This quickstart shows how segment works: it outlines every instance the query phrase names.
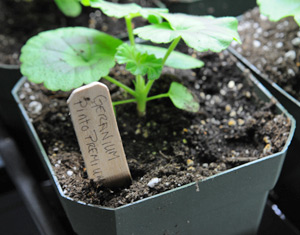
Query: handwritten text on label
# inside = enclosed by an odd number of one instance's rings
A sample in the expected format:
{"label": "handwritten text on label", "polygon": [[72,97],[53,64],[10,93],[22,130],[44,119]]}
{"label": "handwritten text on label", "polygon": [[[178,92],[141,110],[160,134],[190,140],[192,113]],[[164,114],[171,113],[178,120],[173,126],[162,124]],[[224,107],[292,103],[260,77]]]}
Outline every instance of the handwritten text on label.
{"label": "handwritten text on label", "polygon": [[74,90],[68,101],[70,111],[75,131],[85,163],[89,177],[95,181],[102,181],[104,185],[120,186],[126,184],[131,181],[131,177],[122,144],[113,110],[109,92],[106,85],[96,82],[90,84]]}

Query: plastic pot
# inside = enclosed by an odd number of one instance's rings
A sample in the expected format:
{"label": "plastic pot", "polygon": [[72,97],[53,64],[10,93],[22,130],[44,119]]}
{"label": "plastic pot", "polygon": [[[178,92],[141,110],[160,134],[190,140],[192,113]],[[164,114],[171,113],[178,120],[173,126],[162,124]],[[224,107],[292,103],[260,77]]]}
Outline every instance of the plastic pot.
{"label": "plastic pot", "polygon": [[241,14],[247,10],[252,8],[257,5],[255,0],[242,1],[236,0],[228,0],[224,1],[214,0],[178,0],[176,1],[168,0],[164,2],[168,8],[169,8],[170,12],[179,12],[186,13],[194,15],[203,15],[226,16],[236,16]]}
{"label": "plastic pot", "polygon": [[[51,165],[44,148],[17,95],[18,91],[27,78],[22,78],[13,89],[13,94],[19,106],[28,129],[38,151],[54,184],[59,197],[76,234],[107,234],[111,235],[118,234],[202,234],[207,235],[246,234],[256,234],[265,205],[269,190],[273,188],[279,176],[288,147],[292,139],[295,127],[295,119],[278,103],[276,112],[285,114],[291,120],[291,130],[287,141],[282,151],[231,169],[210,177],[202,181],[191,183],[163,193],[123,206],[114,209],[84,203],[65,196]],[[264,100],[270,100],[271,95],[254,77],[250,75],[252,82],[259,97]]]}
{"label": "plastic pot", "polygon": [[[298,125],[295,131],[295,135],[289,148],[285,162],[280,177],[276,186],[274,190],[276,195],[274,198],[275,201],[280,207],[287,216],[296,224],[300,225],[300,219],[299,215],[300,205],[299,201],[300,195],[300,188],[296,182],[300,182],[300,160],[299,156],[300,148],[300,126]],[[229,48],[229,51],[234,55],[247,67],[255,74],[258,79],[276,98],[287,110],[295,119],[296,123],[300,123],[300,102],[290,95],[284,90],[274,82],[269,79],[255,66],[248,60],[240,54],[233,48]]]}

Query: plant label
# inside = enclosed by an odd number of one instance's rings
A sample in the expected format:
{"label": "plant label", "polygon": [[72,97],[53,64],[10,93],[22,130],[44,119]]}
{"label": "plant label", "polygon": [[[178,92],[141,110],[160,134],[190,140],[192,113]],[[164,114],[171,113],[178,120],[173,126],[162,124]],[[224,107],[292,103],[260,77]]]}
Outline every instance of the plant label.
{"label": "plant label", "polygon": [[73,124],[79,144],[82,153],[89,178],[101,182],[105,185],[111,187],[125,186],[131,182],[131,176],[125,155],[122,143],[113,109],[111,98],[107,86],[99,82],[94,82],[90,84],[79,88],[73,91],[68,100],[68,103]]}

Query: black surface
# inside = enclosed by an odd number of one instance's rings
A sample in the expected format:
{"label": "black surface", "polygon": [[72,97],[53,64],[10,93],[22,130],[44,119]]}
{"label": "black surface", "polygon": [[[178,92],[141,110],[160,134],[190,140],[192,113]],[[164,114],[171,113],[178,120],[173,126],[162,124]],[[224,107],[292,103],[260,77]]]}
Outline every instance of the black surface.
{"label": "black surface", "polygon": [[0,194],[0,234],[5,235],[38,235],[40,234],[25,205],[21,197],[16,190],[7,192]]}

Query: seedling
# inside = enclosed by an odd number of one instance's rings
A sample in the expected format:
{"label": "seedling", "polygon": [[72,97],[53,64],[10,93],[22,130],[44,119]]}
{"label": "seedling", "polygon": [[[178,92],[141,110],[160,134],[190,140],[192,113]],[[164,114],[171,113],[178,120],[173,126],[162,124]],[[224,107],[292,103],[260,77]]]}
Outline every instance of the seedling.
{"label": "seedling", "polygon": [[[81,0],[83,5],[99,9],[108,16],[125,19],[129,40],[129,44],[109,35],[94,29],[79,27],[70,27],[47,31],[31,38],[22,49],[21,58],[21,72],[31,81],[37,83],[44,83],[45,87],[53,91],[60,90],[67,91],[101,79],[105,79],[118,86],[131,95],[131,99],[114,102],[114,105],[136,102],[139,115],[143,116],[146,112],[146,103],[152,100],[169,97],[177,108],[192,112],[198,112],[199,105],[187,88],[177,82],[172,82],[167,93],[155,95],[149,97],[149,93],[154,82],[160,77],[164,65],[179,69],[189,69],[203,67],[203,62],[192,57],[174,50],[181,39],[190,47],[201,52],[210,50],[215,52],[219,52],[227,48],[233,40],[240,42],[237,30],[237,20],[232,17],[215,18],[211,16],[193,16],[182,14],[170,14],[167,9],[143,8],[136,4],[120,4],[97,0]],[[116,63],[126,64],[126,69],[136,77],[133,83],[134,89],[109,76],[110,69],[114,67]],[[169,44],[168,48],[145,45],[136,45],[135,40],[135,35],[145,40],[160,44]],[[133,30],[132,19],[142,17],[148,20],[150,24]]]}
{"label": "seedling", "polygon": [[259,5],[260,11],[264,15],[268,16],[271,21],[277,21],[288,16],[293,16],[297,24],[300,26],[300,1],[298,0],[257,0],[257,4]]}

